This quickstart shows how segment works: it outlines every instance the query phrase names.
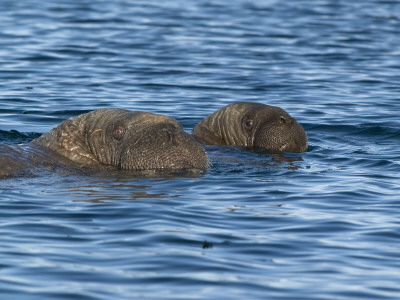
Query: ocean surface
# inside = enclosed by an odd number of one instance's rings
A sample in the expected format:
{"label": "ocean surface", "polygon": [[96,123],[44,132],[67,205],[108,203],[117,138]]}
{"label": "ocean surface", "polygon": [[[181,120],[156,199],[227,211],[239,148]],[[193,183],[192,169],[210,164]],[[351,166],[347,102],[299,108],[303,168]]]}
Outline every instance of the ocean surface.
{"label": "ocean surface", "polygon": [[26,144],[66,119],[97,108],[112,107],[161,113],[176,118],[188,133],[202,118],[221,107],[236,101],[250,101],[283,107],[303,125],[309,137],[309,149],[306,153],[274,155],[227,146],[206,146],[213,167],[197,174],[176,174],[151,178],[111,174],[84,174],[58,171],[43,171],[33,175],[0,180],[0,298],[17,300],[202,299],[400,299],[400,2],[396,0],[335,1],[331,0],[199,0],[195,1],[63,0],[53,1],[1,0],[0,8],[0,144]]}

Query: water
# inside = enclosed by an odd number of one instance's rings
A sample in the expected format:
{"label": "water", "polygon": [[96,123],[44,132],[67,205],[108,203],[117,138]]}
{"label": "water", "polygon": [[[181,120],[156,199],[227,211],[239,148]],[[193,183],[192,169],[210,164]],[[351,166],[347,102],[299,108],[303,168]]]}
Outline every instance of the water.
{"label": "water", "polygon": [[166,114],[177,119],[188,131],[207,114],[233,101],[253,101],[283,107],[305,127],[309,137],[309,151],[301,154],[286,154],[282,157],[242,151],[236,148],[210,146],[206,148],[215,167],[199,174],[183,174],[154,178],[138,178],[115,174],[93,175],[47,170],[31,176],[0,180],[0,296],[15,299],[349,299],[400,299],[399,211],[400,205],[400,124],[398,116],[400,109],[400,2],[392,0],[340,1],[319,0],[313,1],[234,0],[230,1],[140,1],[66,0],[58,1],[0,1],[0,142],[7,144],[25,143],[49,130],[65,119],[101,107],[117,107]]}

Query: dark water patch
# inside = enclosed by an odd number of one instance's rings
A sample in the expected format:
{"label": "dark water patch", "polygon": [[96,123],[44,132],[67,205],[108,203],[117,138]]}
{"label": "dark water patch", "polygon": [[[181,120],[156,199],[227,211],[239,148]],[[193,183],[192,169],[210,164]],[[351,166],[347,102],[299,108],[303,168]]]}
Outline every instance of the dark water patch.
{"label": "dark water patch", "polygon": [[23,60],[24,60],[36,62],[50,62],[52,61],[61,59],[61,58],[54,55],[49,55],[39,54],[41,55],[36,55],[23,58],[20,59]]}
{"label": "dark water patch", "polygon": [[30,141],[40,136],[42,134],[30,132],[32,133],[22,133],[15,130],[8,131],[0,130],[0,141],[1,143],[10,144],[14,144],[25,143]]}

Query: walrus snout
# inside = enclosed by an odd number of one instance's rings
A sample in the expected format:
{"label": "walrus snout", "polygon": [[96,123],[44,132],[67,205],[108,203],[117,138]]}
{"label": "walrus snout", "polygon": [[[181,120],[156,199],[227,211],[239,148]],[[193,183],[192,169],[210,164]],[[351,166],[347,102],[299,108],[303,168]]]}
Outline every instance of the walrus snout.
{"label": "walrus snout", "polygon": [[178,123],[162,122],[148,126],[144,132],[134,132],[140,135],[140,139],[128,139],[125,146],[125,150],[121,154],[119,165],[121,169],[133,170],[158,169],[205,169],[211,166],[205,151],[201,144],[194,140],[193,137],[186,133]]}
{"label": "walrus snout", "polygon": [[253,146],[257,148],[264,148],[275,151],[286,152],[303,152],[307,150],[307,137],[303,128],[294,118],[289,115],[281,115],[278,122],[264,122],[256,131],[254,137],[254,142]]}
{"label": "walrus snout", "polygon": [[283,143],[282,145],[278,150],[278,151],[283,152],[291,152],[296,153],[303,152],[307,151],[308,147],[309,146],[300,139],[293,139]]}

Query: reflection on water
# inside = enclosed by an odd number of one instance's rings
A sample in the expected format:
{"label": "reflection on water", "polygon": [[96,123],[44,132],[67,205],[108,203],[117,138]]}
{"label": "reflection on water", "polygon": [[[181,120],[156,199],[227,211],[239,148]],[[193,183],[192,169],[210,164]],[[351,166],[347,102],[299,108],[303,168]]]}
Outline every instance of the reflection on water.
{"label": "reflection on water", "polygon": [[298,162],[303,162],[302,154],[294,153],[283,153],[265,149],[234,146],[206,146],[207,152],[212,162],[217,165],[224,164],[224,169],[228,172],[238,168],[255,170],[256,169],[265,170],[270,168],[273,169],[282,169],[295,170],[303,166]]}
{"label": "reflection on water", "polygon": [[175,194],[171,190],[171,193],[161,192],[160,193],[152,192],[152,186],[148,185],[133,184],[131,181],[124,182],[119,180],[117,182],[106,180],[108,181],[100,181],[90,182],[90,185],[79,186],[71,186],[62,192],[68,195],[74,195],[74,202],[86,201],[96,203],[109,203],[113,201],[126,200],[139,200],[143,199],[162,200],[171,197],[179,197],[179,195]]}

